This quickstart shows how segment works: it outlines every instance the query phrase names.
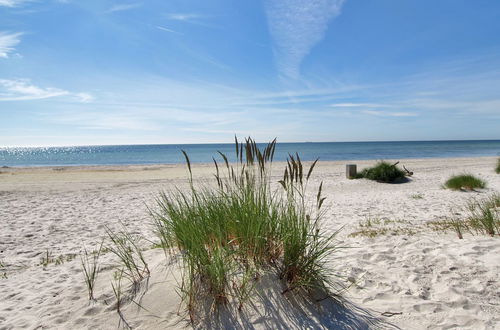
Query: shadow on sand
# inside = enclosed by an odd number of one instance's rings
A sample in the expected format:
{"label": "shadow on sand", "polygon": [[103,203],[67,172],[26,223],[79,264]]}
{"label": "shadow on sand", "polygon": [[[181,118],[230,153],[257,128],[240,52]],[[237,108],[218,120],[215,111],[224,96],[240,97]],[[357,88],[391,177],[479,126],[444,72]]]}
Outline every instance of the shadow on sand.
{"label": "shadow on sand", "polygon": [[278,284],[271,285],[271,280],[264,285],[257,289],[251,302],[248,302],[240,312],[230,304],[224,306],[214,313],[210,313],[208,309],[204,311],[209,316],[195,326],[195,328],[212,329],[332,329],[400,329],[396,326],[391,324],[386,320],[376,316],[343,298],[327,298],[315,303],[309,299],[293,293],[282,294],[282,289]]}

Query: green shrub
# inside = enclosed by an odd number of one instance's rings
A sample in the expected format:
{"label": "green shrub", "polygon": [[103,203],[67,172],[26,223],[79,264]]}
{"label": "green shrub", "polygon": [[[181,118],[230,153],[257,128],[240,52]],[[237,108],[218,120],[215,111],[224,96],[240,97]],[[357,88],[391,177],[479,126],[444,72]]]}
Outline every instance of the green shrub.
{"label": "green shrub", "polygon": [[361,173],[358,174],[357,178],[366,178],[372,180],[379,181],[377,182],[391,183],[405,178],[405,172],[397,167],[396,164],[392,164],[382,161],[377,163],[374,167],[363,169]]}
{"label": "green shrub", "polygon": [[499,174],[500,174],[500,159],[498,159],[497,166],[495,170],[496,173]]}
{"label": "green shrub", "polygon": [[298,155],[289,157],[284,174],[279,186],[272,184],[270,170],[276,142],[270,142],[262,152],[253,140],[249,138],[240,145],[236,139],[237,164],[229,164],[227,157],[221,153],[224,163],[223,167],[214,160],[216,174],[214,185],[194,183],[188,156],[184,153],[188,166],[191,188],[187,193],[178,190],[160,194],[157,200],[157,209],[151,211],[155,223],[156,233],[166,251],[175,255],[180,255],[184,271],[180,289],[181,295],[193,320],[200,298],[206,296],[213,298],[213,307],[234,300],[241,310],[243,303],[250,300],[252,291],[262,274],[274,270],[276,277],[283,281],[284,291],[311,293],[319,289],[327,294],[333,285],[325,260],[336,248],[333,244],[334,234],[326,234],[320,227],[321,209],[324,199],[321,195],[321,184],[313,202],[308,202],[306,186],[316,162],[306,171]]}
{"label": "green shrub", "polygon": [[445,187],[454,190],[473,190],[476,188],[486,188],[486,183],[480,179],[470,174],[463,174],[459,175],[453,176],[444,183]]}

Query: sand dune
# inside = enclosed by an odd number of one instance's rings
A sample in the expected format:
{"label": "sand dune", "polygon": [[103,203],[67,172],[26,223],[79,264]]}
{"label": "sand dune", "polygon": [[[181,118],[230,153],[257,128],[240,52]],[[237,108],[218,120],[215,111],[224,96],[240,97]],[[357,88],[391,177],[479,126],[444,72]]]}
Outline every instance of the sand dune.
{"label": "sand dune", "polygon": [[[458,208],[471,198],[480,198],[500,191],[500,175],[494,174],[495,158],[479,158],[402,160],[403,164],[415,172],[410,182],[402,184],[383,184],[365,180],[346,180],[344,173],[346,162],[324,162],[319,164],[313,176],[315,184],[323,181],[328,210],[323,225],[331,232],[343,227],[338,237],[340,244],[350,247],[333,254],[328,264],[353,285],[340,302],[328,299],[313,305],[289,295],[283,296],[272,278],[263,279],[253,301],[241,312],[230,309],[198,321],[197,327],[255,328],[262,329],[272,328],[405,329],[500,329],[500,238],[466,234],[462,241],[452,233],[434,232],[428,223],[462,211]],[[107,329],[125,326],[116,311],[116,304],[110,283],[113,277],[115,258],[108,252],[102,256],[103,269],[97,282],[96,302],[89,303],[81,269],[79,255],[84,247],[94,249],[105,235],[105,226],[118,230],[122,222],[130,230],[154,241],[146,205],[152,205],[157,191],[185,185],[186,169],[180,166],[145,166],[0,169],[0,263],[0,329],[40,329],[44,328],[77,329]],[[142,308],[129,301],[122,305],[123,319],[133,328],[178,328],[191,327],[188,317],[179,309],[180,299],[176,292],[178,273],[174,265],[167,266],[162,249],[149,249],[145,254],[153,271],[150,279],[135,296]],[[441,186],[450,175],[471,172],[488,182],[488,188],[477,192],[446,191]],[[372,238],[355,234],[368,219],[386,233]],[[205,180],[210,178],[213,169],[208,165],[198,165],[194,167],[195,179]],[[374,161],[357,161],[359,167],[370,165]],[[278,162],[273,168],[282,168]]]}

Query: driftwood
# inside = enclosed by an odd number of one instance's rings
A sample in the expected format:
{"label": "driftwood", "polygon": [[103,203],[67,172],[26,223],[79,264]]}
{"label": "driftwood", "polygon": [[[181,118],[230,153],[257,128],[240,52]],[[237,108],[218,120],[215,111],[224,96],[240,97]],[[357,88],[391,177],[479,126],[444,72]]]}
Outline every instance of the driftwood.
{"label": "driftwood", "polygon": [[411,176],[413,175],[413,171],[409,171],[403,164],[403,168],[405,171],[407,176]]}
{"label": "driftwood", "polygon": [[[403,168],[406,173],[405,175],[407,176],[411,176],[413,175],[413,171],[409,171],[403,164]],[[399,164],[400,162],[398,161],[391,166],[395,166]]]}

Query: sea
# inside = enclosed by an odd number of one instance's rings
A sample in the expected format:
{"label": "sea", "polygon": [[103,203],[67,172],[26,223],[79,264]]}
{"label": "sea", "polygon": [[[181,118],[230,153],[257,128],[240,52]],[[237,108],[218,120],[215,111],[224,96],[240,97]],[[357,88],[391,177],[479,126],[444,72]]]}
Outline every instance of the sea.
{"label": "sea", "polygon": [[[218,150],[227,155],[230,161],[235,161],[235,144],[156,144],[154,145],[112,145],[90,146],[44,147],[0,147],[0,167],[64,166],[97,165],[171,164],[185,163],[185,159],[181,151],[188,153],[191,163],[211,163],[213,158],[221,160]],[[276,144],[275,161],[284,161],[289,154],[299,154],[302,160],[309,161],[318,158],[323,161],[338,160],[372,160],[418,158],[467,157],[492,156],[500,156],[500,140],[481,140],[459,141],[405,141],[383,142],[315,142],[293,143],[280,143]],[[264,147],[265,143],[258,146]]]}

